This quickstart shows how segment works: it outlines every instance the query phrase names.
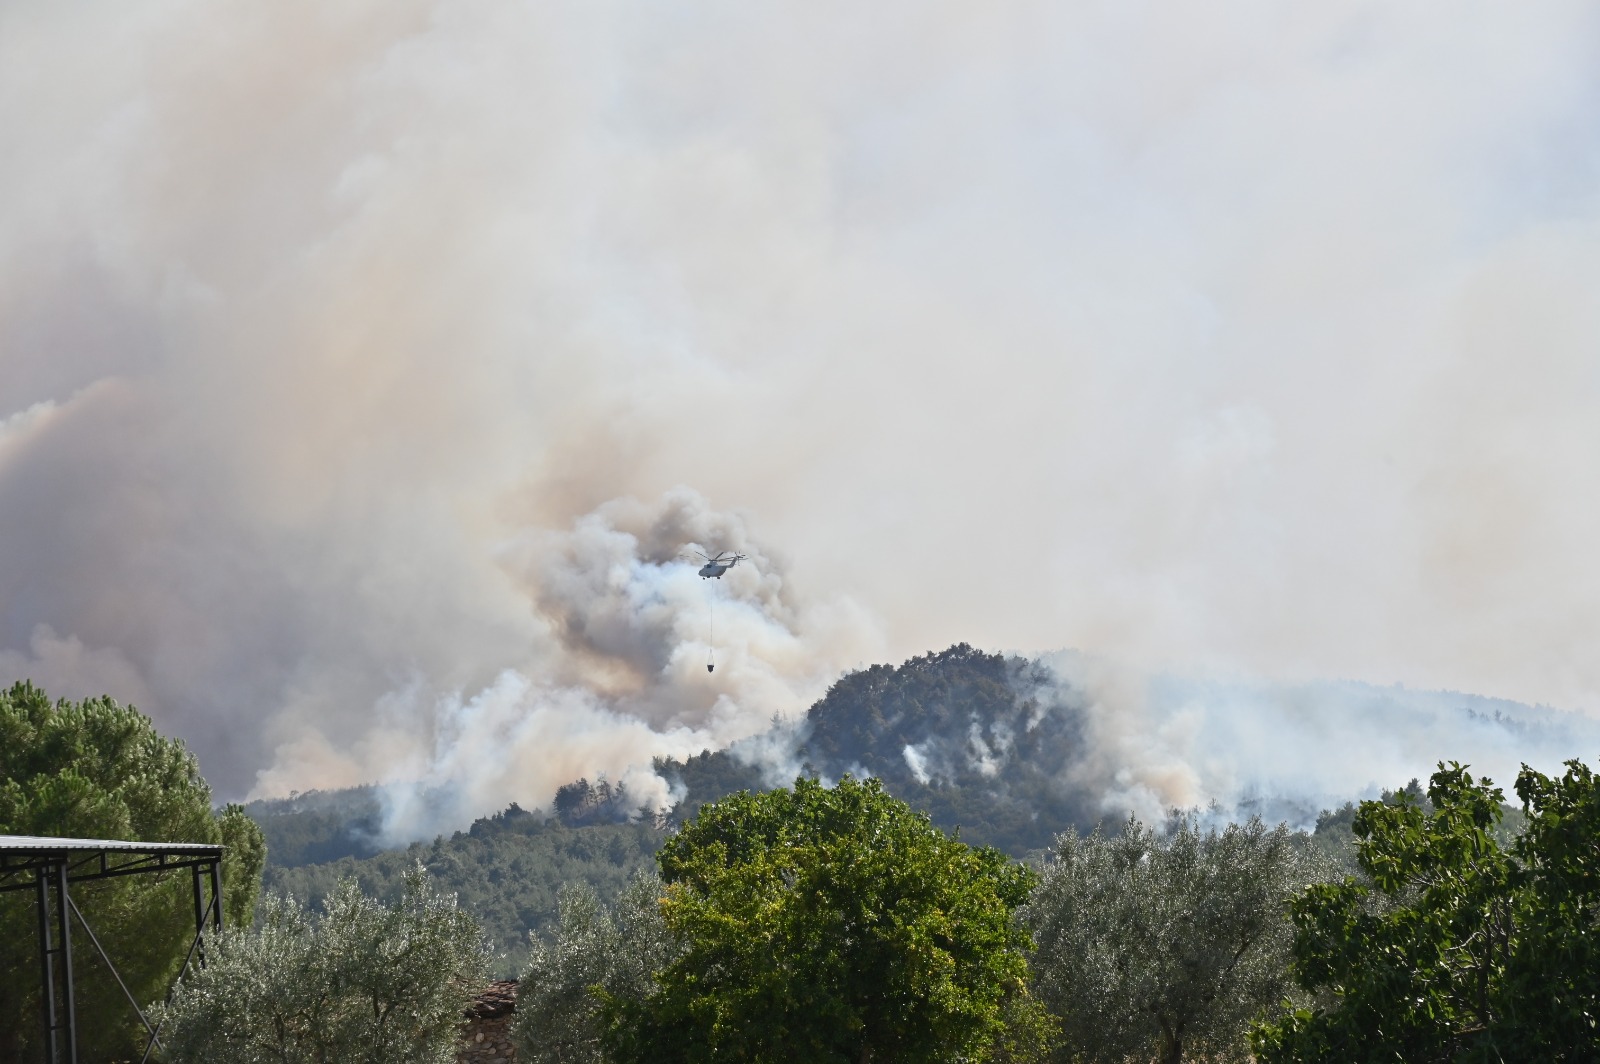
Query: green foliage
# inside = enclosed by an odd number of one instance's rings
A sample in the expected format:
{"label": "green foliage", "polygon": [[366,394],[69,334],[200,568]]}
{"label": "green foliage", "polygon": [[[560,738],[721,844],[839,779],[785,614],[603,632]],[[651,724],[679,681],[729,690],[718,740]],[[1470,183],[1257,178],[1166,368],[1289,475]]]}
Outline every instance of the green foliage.
{"label": "green foliage", "polygon": [[581,883],[565,889],[561,894],[559,921],[550,940],[535,940],[528,967],[521,976],[514,1032],[521,1058],[534,1064],[599,1064],[603,1060],[604,1008],[607,1001],[615,1008],[642,1003],[655,988],[654,975],[666,967],[679,952],[667,931],[659,903],[663,887],[653,872],[636,874],[611,908],[604,905],[591,887]]}
{"label": "green foliage", "polygon": [[[179,742],[160,737],[147,717],[108,698],[52,703],[40,689],[22,682],[0,693],[0,833],[148,841],[223,843],[229,847],[223,862],[224,907],[230,923],[247,926],[252,916],[265,855],[261,833],[236,805],[214,814],[209,790],[192,755]],[[73,886],[75,901],[130,988],[142,1000],[161,995],[176,974],[194,931],[188,873],[169,876],[133,876]],[[38,998],[34,902],[30,892],[0,894],[0,1059],[24,1059],[37,1052]],[[78,997],[83,1006],[84,1059],[108,1059],[133,1045],[134,1030],[143,1030],[111,974],[79,928],[73,937]]]}
{"label": "green foliage", "polygon": [[1353,823],[1360,865],[1371,885],[1352,879],[1312,887],[1294,903],[1296,977],[1307,990],[1331,990],[1338,1006],[1323,1010],[1295,1010],[1257,1035],[1257,1052],[1265,1060],[1394,1059],[1423,1062],[1453,1060],[1480,1041],[1493,1018],[1488,989],[1505,965],[1512,919],[1510,890],[1517,868],[1494,838],[1503,793],[1454,765],[1433,775],[1428,794],[1431,812],[1413,800],[1362,803]]}
{"label": "green foliage", "polygon": [[666,779],[673,780],[683,788],[685,796],[672,810],[673,819],[681,823],[693,818],[704,805],[740,791],[758,791],[766,789],[766,782],[760,769],[737,760],[726,751],[706,750],[681,762],[670,758],[655,758],[653,764],[654,772]]}
{"label": "green foliage", "polygon": [[[1354,823],[1359,810],[1355,802],[1348,801],[1338,809],[1324,810],[1318,815],[1313,836],[1313,843],[1342,875],[1362,875],[1357,855],[1357,839],[1354,832]],[[1385,805],[1393,806],[1406,803],[1416,806],[1426,813],[1432,811],[1432,806],[1419,780],[1414,778],[1398,790],[1383,790],[1378,801]],[[1510,847],[1522,832],[1526,822],[1526,816],[1520,808],[1507,804],[1501,804],[1502,818],[1493,830],[1496,842],[1503,847]]]}
{"label": "green foliage", "polygon": [[217,833],[222,844],[226,847],[223,864],[223,900],[228,925],[247,927],[253,920],[260,891],[268,850],[260,828],[237,803],[229,803],[217,817]]}
{"label": "green foliage", "polygon": [[1001,1004],[1001,1029],[983,1058],[993,1064],[1044,1064],[1052,1058],[1054,1047],[1058,1045],[1061,1035],[1061,1023],[1025,982],[1013,982],[1007,985]]}
{"label": "green foliage", "polygon": [[328,898],[325,915],[316,917],[287,897],[268,898],[258,927],[226,936],[205,967],[187,974],[167,1007],[154,1006],[153,1017],[164,1024],[162,1038],[171,1064],[328,1064],[453,1064],[462,1012],[487,978],[487,951],[475,921],[457,908],[454,897],[433,892],[420,866],[406,874],[400,901],[392,907],[365,897],[353,881],[343,882]]}
{"label": "green foliage", "polygon": [[653,819],[651,807],[635,804],[624,783],[612,784],[603,778],[593,785],[585,777],[557,788],[553,804],[554,813],[562,823],[573,826],[601,823],[625,823],[635,819]]}
{"label": "green foliage", "polygon": [[406,872],[420,860],[441,889],[456,892],[463,909],[477,917],[498,952],[493,964],[496,974],[511,978],[526,964],[530,931],[543,931],[555,924],[560,891],[565,884],[589,884],[602,897],[615,897],[636,872],[651,867],[664,833],[650,824],[598,824],[576,829],[514,805],[502,813],[476,821],[468,831],[364,859],[347,858],[330,863],[288,869],[268,866],[265,881],[268,891],[292,893],[314,905],[329,895],[341,880],[353,877],[368,895],[389,900],[399,898]]}
{"label": "green foliage", "polygon": [[1309,848],[1282,826],[1269,830],[1258,820],[1203,832],[1192,818],[1177,818],[1160,834],[1131,819],[1119,835],[1064,833],[1023,918],[1038,944],[1033,964],[1040,998],[1062,1019],[1063,1033],[1059,1058],[1068,1061],[1181,1060],[1186,1054],[1216,1061],[1247,1061],[1248,1024],[1262,1008],[1280,999],[1288,986],[1287,965],[1290,930],[1284,905],[1292,893],[1318,874],[1320,863]]}
{"label": "green foliage", "polygon": [[[983,653],[963,643],[943,651],[909,659],[900,667],[877,665],[842,676],[806,715],[813,730],[805,752],[820,769],[878,761],[894,779],[908,781],[915,777],[903,755],[904,746],[921,744],[931,736],[953,736],[966,741],[973,723],[979,724],[981,737],[992,737],[997,724],[1019,723],[1039,708],[1018,697],[1019,690],[1049,682],[1041,667],[1023,659]],[[981,768],[966,759],[951,758],[947,764],[929,764],[954,781],[976,782],[984,778]]]}
{"label": "green foliage", "polygon": [[[1077,707],[1060,702],[1055,678],[1044,666],[1023,658],[984,653],[964,643],[909,660],[899,667],[876,665],[843,676],[808,710],[796,756],[810,774],[832,779],[846,772],[880,778],[890,793],[927,812],[936,826],[961,832],[963,838],[1022,857],[1050,846],[1055,833],[1068,825],[1098,823],[1097,797],[1074,788],[1060,769],[1082,757],[1082,716]],[[742,789],[765,789],[760,774],[725,750],[682,761],[658,760],[656,771],[684,786],[687,793],[674,815],[685,821],[703,804]]]}
{"label": "green foliage", "polygon": [[1515,788],[1529,815],[1514,851],[1526,870],[1523,881],[1530,902],[1518,909],[1517,943],[1502,981],[1501,1045],[1512,1045],[1523,1059],[1553,1060],[1591,1058],[1600,1052],[1600,782],[1586,765],[1570,760],[1562,777],[1553,779],[1523,767]]}
{"label": "green foliage", "polygon": [[1324,1007],[1291,1009],[1253,1036],[1258,1057],[1265,1062],[1345,1060],[1465,1061],[1593,1059],[1599,1047],[1595,942],[1600,863],[1600,798],[1589,770],[1572,761],[1565,776],[1555,781],[1524,767],[1516,786],[1527,810],[1527,828],[1508,849],[1502,843],[1503,792],[1454,763],[1441,766],[1429,783],[1427,808],[1413,801],[1363,803],[1353,822],[1364,883],[1355,878],[1312,887],[1293,903],[1295,976],[1305,989],[1332,997]]}
{"label": "green foliage", "polygon": [[365,786],[337,790],[296,793],[287,798],[254,800],[244,805],[244,812],[259,824],[266,838],[272,866],[288,868],[326,863],[346,857],[362,858],[372,856],[385,848],[378,843],[382,814],[376,787]]}
{"label": "green foliage", "polygon": [[886,794],[877,780],[858,782],[847,775],[832,789],[801,778],[792,790],[737,794],[705,808],[662,848],[659,861],[667,892],[662,905],[667,928],[684,950],[658,977],[659,991],[642,1004],[612,1002],[611,1050],[618,1061],[969,1061],[995,1058],[1010,1013],[1026,1012],[1026,934],[1012,917],[1032,887],[1033,873],[993,850],[971,848],[933,827],[928,818]]}

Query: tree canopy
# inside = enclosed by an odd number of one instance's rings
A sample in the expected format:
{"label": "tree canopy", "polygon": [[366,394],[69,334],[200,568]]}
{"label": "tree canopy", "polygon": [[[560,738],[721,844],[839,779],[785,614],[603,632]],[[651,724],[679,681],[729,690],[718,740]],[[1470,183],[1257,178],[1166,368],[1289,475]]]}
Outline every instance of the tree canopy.
{"label": "tree canopy", "polygon": [[164,1024],[162,1036],[171,1064],[209,1064],[217,1061],[297,1064],[454,1064],[461,1013],[487,978],[487,949],[474,919],[457,908],[455,897],[434,891],[419,865],[406,875],[402,897],[392,906],[364,896],[353,881],[344,882],[327,898],[325,914],[318,916],[286,896],[268,897],[259,926],[225,937],[205,966],[186,974],[168,1006],[156,1005],[151,1015]]}
{"label": "tree canopy", "polygon": [[1316,873],[1308,849],[1282,826],[1268,830],[1259,819],[1204,832],[1192,817],[1182,817],[1159,833],[1131,818],[1118,835],[1064,833],[1023,918],[1038,942],[1034,965],[1040,998],[1062,1019],[1061,1059],[1074,1061],[1181,1060],[1187,1053],[1218,1061],[1248,1059],[1248,1025],[1261,1009],[1279,1000],[1289,985],[1286,968],[1290,931],[1285,906],[1290,895]]}
{"label": "tree canopy", "polygon": [[792,789],[736,794],[703,809],[661,849],[662,916],[683,951],[659,974],[657,991],[642,1004],[613,1009],[613,1058],[621,1061],[886,1062],[972,1061],[991,1058],[1026,993],[1027,935],[1013,918],[1033,887],[1033,873],[994,850],[971,848],[933,827],[928,818],[885,793],[878,781],[844,777],[832,788],[801,778]]}
{"label": "tree canopy", "polygon": [[1502,982],[1504,1042],[1515,1045],[1526,1057],[1553,1060],[1595,1057],[1600,1049],[1600,785],[1591,769],[1574,759],[1561,777],[1551,778],[1523,767],[1515,786],[1529,818],[1512,851],[1524,870],[1517,884],[1527,895],[1527,903],[1517,908],[1516,942]]}
{"label": "tree canopy", "polygon": [[[160,736],[146,716],[109,698],[54,702],[28,682],[0,691],[0,833],[146,841],[221,843],[226,846],[223,874],[225,911],[230,923],[246,927],[252,919],[265,855],[261,832],[235,805],[214,813],[209,789],[192,754],[180,742]],[[162,995],[176,974],[194,930],[188,879],[183,875],[125,877],[76,885],[73,897],[133,993],[144,1001]],[[39,1009],[34,903],[29,891],[0,895],[0,1059],[25,1059],[38,1039]],[[94,1009],[94,1022],[82,1025],[84,1059],[109,1059],[128,1046],[139,1023],[121,991],[83,934],[72,936],[79,1000]]]}
{"label": "tree canopy", "polygon": [[606,1013],[608,1002],[612,1010],[639,1005],[654,992],[656,974],[665,968],[679,950],[676,941],[667,930],[659,902],[663,885],[653,873],[638,873],[610,906],[603,903],[590,885],[577,882],[562,891],[558,923],[549,938],[536,937],[518,992],[515,1031],[521,1057],[532,1064],[601,1064],[605,1059]]}
{"label": "tree canopy", "polygon": [[1507,848],[1498,839],[1504,793],[1487,778],[1475,778],[1460,764],[1442,764],[1429,783],[1427,808],[1415,800],[1362,803],[1353,824],[1363,876],[1310,887],[1293,903],[1295,976],[1303,989],[1322,996],[1319,1005],[1289,1011],[1257,1031],[1253,1042],[1262,1062],[1401,1060],[1409,1061],[1592,1060],[1600,1050],[1600,972],[1596,948],[1600,907],[1600,791],[1590,770],[1574,760],[1563,777],[1552,779],[1524,766],[1515,786],[1527,813],[1527,829]]}
{"label": "tree canopy", "polygon": [[[494,946],[493,970],[500,977],[514,977],[528,960],[529,932],[543,932],[556,923],[558,900],[564,885],[588,884],[602,899],[616,896],[637,872],[651,868],[665,833],[652,823],[589,823],[579,827],[513,805],[503,812],[476,820],[468,830],[361,859],[349,857],[326,863],[284,869],[271,862],[264,877],[267,891],[291,893],[312,905],[321,904],[344,878],[354,878],[368,895],[392,902],[401,896],[405,874],[420,860],[440,889],[457,893],[462,908],[478,919]],[[270,831],[275,818],[269,814],[263,819]]]}
{"label": "tree canopy", "polygon": [[[927,812],[933,823],[974,843],[993,846],[1019,858],[1049,847],[1057,830],[1076,824],[1094,825],[1101,817],[1097,795],[1089,794],[1061,769],[1084,757],[1082,711],[1044,665],[1021,657],[985,653],[963,643],[892,666],[879,664],[844,675],[808,711],[794,753],[808,774],[830,779],[848,771],[879,778],[890,793]],[[656,771],[683,787],[684,797],[675,814],[685,820],[705,803],[742,789],[764,789],[763,773],[725,749],[680,761],[660,759]]]}

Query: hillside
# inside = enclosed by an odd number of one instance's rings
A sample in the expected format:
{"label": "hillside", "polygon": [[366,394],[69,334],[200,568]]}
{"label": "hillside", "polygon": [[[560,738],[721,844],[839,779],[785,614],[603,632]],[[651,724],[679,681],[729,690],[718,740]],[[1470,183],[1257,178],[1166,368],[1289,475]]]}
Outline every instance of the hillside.
{"label": "hillside", "polygon": [[[544,814],[513,806],[448,837],[380,853],[381,795],[376,787],[304,794],[247,806],[269,838],[266,886],[318,902],[341,876],[354,875],[368,892],[393,897],[403,871],[419,860],[481,920],[501,954],[500,973],[513,972],[525,954],[526,933],[549,925],[563,883],[585,881],[608,896],[635,870],[650,865],[666,830],[694,816],[702,805],[735,791],[786,784],[799,774],[833,779],[846,772],[880,777],[889,790],[965,840],[1023,857],[1044,851],[1061,830],[1090,828],[1109,815],[1105,787],[1122,765],[1093,748],[1096,707],[1046,663],[984,652],[962,644],[893,666],[877,665],[841,677],[799,722],[780,724],[752,741],[680,760],[658,759],[654,767],[683,797],[674,807],[645,822],[624,788],[580,779],[558,789]],[[1242,795],[1223,815],[1285,819],[1310,829],[1329,855],[1346,862],[1352,849],[1350,797],[1375,796],[1432,766],[1421,758],[1404,775],[1390,735],[1437,734],[1446,736],[1426,757],[1481,757],[1484,749],[1582,752],[1596,736],[1592,722],[1546,709],[1445,692],[1416,692],[1341,682],[1290,687],[1202,685],[1160,676],[1150,685],[1157,708],[1218,707],[1186,756],[1286,775],[1306,770],[1288,756],[1294,750],[1323,764],[1356,764],[1378,781],[1377,787],[1325,776],[1320,787],[1264,786]],[[1131,735],[1165,719],[1158,715],[1122,724]],[[1320,743],[1294,731],[1307,720],[1322,730]],[[1263,760],[1263,742],[1277,751]]]}
{"label": "hillside", "polygon": [[[693,815],[701,804],[735,791],[767,786],[766,773],[720,750],[657,765],[663,774],[684,783],[688,794],[659,824],[628,819],[637,812],[624,791],[581,779],[558,789],[547,814],[513,806],[450,836],[382,852],[378,839],[382,808],[377,788],[367,787],[251,802],[246,811],[262,825],[270,846],[264,888],[318,904],[341,878],[354,875],[364,891],[388,899],[398,895],[401,875],[418,860],[479,919],[495,944],[498,974],[514,974],[526,956],[527,935],[552,923],[561,885],[583,881],[608,897],[636,870],[650,866],[669,825]],[[1033,665],[1021,659],[984,654],[964,645],[894,667],[878,666],[845,677],[807,714],[810,741],[801,747],[807,773],[835,777],[845,771],[882,777],[890,790],[931,813],[941,826],[958,827],[967,841],[998,846],[1019,854],[1048,845],[1053,833],[1074,822],[1075,805],[1055,799],[1059,791],[1039,766],[1061,756],[1072,739],[1059,714],[1045,722],[1036,701],[1014,695],[1017,685],[1031,682]],[[1019,767],[999,779],[973,751],[1014,750]],[[922,780],[902,752],[907,745],[923,750]],[[963,737],[948,746],[930,738],[949,733]]]}
{"label": "hillside", "polygon": [[786,783],[799,773],[833,779],[844,772],[879,776],[894,793],[966,839],[1021,856],[1048,846],[1057,832],[1121,819],[1133,808],[1147,819],[1160,816],[1166,803],[1196,805],[1215,797],[1225,817],[1259,816],[1310,829],[1320,811],[1427,776],[1440,760],[1457,760],[1509,787],[1521,763],[1556,772],[1564,760],[1600,751],[1600,721],[1583,714],[1460,692],[1420,690],[1350,681],[1279,682],[1123,671],[1066,651],[1037,660],[990,654],[962,644],[894,666],[879,665],[843,676],[798,722],[729,748],[681,761],[658,760],[657,772],[684,789],[677,819],[730,790]]}
{"label": "hillside", "polygon": [[[1049,846],[1055,834],[1068,828],[1092,826],[1100,819],[1095,798],[1075,783],[1069,768],[1082,757],[1081,713],[1064,698],[1048,669],[1028,659],[985,653],[963,644],[911,659],[900,666],[877,665],[843,676],[808,712],[798,732],[792,761],[800,773],[833,779],[846,772],[880,777],[892,794],[929,813],[935,823],[974,844],[991,845],[1018,856]],[[736,750],[703,753],[686,761],[657,760],[657,772],[685,788],[686,796],[673,811],[674,818],[690,817],[701,804],[737,790],[774,783],[772,771],[754,767]]]}
{"label": "hillside", "polygon": [[261,826],[268,845],[269,860],[273,866],[290,867],[329,862],[348,857],[370,857],[386,849],[378,840],[381,827],[381,805],[377,786],[299,793],[288,798],[254,800],[245,805],[245,812]]}
{"label": "hillside", "polygon": [[399,897],[402,875],[418,861],[426,867],[441,889],[456,892],[463,907],[478,917],[495,948],[497,975],[515,975],[526,958],[528,932],[545,929],[556,917],[558,893],[564,884],[586,882],[606,897],[616,893],[636,870],[651,866],[665,832],[650,823],[587,823],[574,825],[512,806],[501,813],[475,821],[467,831],[363,858],[347,856],[331,862],[285,867],[270,856],[263,887],[318,905],[340,879],[353,875],[365,893],[389,900]]}

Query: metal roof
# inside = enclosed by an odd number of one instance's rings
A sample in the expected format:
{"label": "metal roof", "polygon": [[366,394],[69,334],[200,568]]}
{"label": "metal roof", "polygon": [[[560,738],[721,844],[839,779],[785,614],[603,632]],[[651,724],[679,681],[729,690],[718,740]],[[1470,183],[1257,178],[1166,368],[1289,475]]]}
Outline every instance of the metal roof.
{"label": "metal roof", "polygon": [[221,844],[111,840],[0,835],[0,852],[30,852],[93,851],[145,853],[165,852],[170,853],[221,853],[224,848]]}

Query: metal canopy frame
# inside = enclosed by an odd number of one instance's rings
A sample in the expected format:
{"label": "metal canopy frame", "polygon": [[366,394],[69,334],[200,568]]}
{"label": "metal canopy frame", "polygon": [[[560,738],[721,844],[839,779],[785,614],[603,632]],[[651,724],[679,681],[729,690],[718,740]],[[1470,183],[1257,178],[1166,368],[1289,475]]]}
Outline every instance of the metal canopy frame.
{"label": "metal canopy frame", "polygon": [[123,991],[149,1035],[141,1062],[146,1062],[159,1040],[160,1026],[151,1024],[71,896],[70,884],[140,874],[161,874],[189,869],[192,875],[195,934],[179,974],[180,979],[192,962],[204,966],[206,931],[219,939],[223,928],[221,865],[224,846],[188,843],[160,843],[0,835],[0,893],[28,890],[35,892],[41,979],[41,1016],[46,1064],[78,1064],[77,1012],[72,959],[73,916]]}

